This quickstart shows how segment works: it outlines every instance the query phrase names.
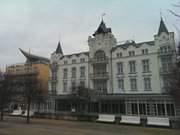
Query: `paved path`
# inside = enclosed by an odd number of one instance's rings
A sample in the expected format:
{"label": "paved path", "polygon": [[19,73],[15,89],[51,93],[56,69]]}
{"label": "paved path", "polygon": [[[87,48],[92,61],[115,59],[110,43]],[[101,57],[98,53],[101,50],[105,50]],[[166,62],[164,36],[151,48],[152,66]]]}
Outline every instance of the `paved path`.
{"label": "paved path", "polygon": [[7,117],[4,122],[0,122],[0,135],[180,135],[180,130],[161,128],[155,128],[135,126],[120,125],[114,124],[95,123],[89,122],[67,121],[60,120],[40,119],[33,119],[31,120],[31,124],[27,124],[25,123],[25,119],[20,118],[18,119],[14,117],[15,118],[11,118]]}

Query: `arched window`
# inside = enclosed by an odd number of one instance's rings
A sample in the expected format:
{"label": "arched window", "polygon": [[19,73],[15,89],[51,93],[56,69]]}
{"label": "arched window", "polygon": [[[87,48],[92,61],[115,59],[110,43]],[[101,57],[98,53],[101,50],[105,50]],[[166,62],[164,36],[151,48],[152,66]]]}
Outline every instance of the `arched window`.
{"label": "arched window", "polygon": [[100,60],[104,60],[106,57],[105,52],[101,50],[99,50],[95,52],[94,57],[95,59]]}

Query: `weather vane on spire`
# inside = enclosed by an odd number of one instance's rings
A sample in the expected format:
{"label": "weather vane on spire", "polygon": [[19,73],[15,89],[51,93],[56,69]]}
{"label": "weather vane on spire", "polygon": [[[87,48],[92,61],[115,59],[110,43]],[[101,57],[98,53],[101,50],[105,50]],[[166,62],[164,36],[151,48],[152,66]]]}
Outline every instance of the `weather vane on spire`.
{"label": "weather vane on spire", "polygon": [[160,17],[162,20],[162,10],[160,8]]}
{"label": "weather vane on spire", "polygon": [[102,17],[101,15],[102,19],[103,21],[103,18],[106,14],[107,13],[102,13]]}

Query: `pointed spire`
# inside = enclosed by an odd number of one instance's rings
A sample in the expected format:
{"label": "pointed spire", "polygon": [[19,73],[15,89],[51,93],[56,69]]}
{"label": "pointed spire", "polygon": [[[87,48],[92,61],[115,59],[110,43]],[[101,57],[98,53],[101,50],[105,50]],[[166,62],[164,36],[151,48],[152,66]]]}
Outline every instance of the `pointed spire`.
{"label": "pointed spire", "polygon": [[103,17],[102,20],[98,28],[93,35],[94,36],[98,34],[100,34],[111,33],[111,28],[107,28],[103,20]]}
{"label": "pointed spire", "polygon": [[159,25],[158,35],[159,35],[163,32],[168,33],[168,30],[163,20],[162,16],[161,15],[160,27]]}
{"label": "pointed spire", "polygon": [[61,53],[59,54],[63,54],[63,51],[62,50],[60,41],[59,40],[58,45],[56,49],[56,54]]}

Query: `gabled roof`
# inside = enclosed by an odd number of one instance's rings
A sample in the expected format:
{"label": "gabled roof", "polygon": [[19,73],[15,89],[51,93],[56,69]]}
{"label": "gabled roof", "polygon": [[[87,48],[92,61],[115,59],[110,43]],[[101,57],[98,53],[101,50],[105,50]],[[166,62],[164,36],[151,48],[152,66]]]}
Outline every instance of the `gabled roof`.
{"label": "gabled roof", "polygon": [[67,55],[63,55],[60,59],[63,59],[65,57],[69,58],[73,56],[79,57],[79,56],[83,54],[87,56],[89,56],[89,52],[87,51],[85,52],[83,52],[71,54]]}
{"label": "gabled roof", "polygon": [[114,51],[118,48],[126,49],[130,46],[133,46],[137,48],[141,47],[143,44],[152,45],[154,45],[154,41],[150,41],[137,43],[134,41],[130,42],[127,42],[123,44],[118,45],[112,48],[112,51]]}
{"label": "gabled roof", "polygon": [[98,34],[100,34],[111,33],[111,28],[107,28],[103,20],[102,20],[98,28],[93,35],[94,36]]}
{"label": "gabled roof", "polygon": [[159,35],[163,32],[168,33],[168,30],[161,16],[160,27],[159,25],[158,35]]}
{"label": "gabled roof", "polygon": [[42,62],[49,63],[50,60],[47,58],[46,58],[39,56],[31,54],[19,48],[19,49],[26,58],[27,60],[27,62],[38,62],[38,61]]}
{"label": "gabled roof", "polygon": [[62,50],[60,41],[59,40],[58,45],[56,49],[56,54],[61,53],[59,54],[63,54],[63,51]]}

